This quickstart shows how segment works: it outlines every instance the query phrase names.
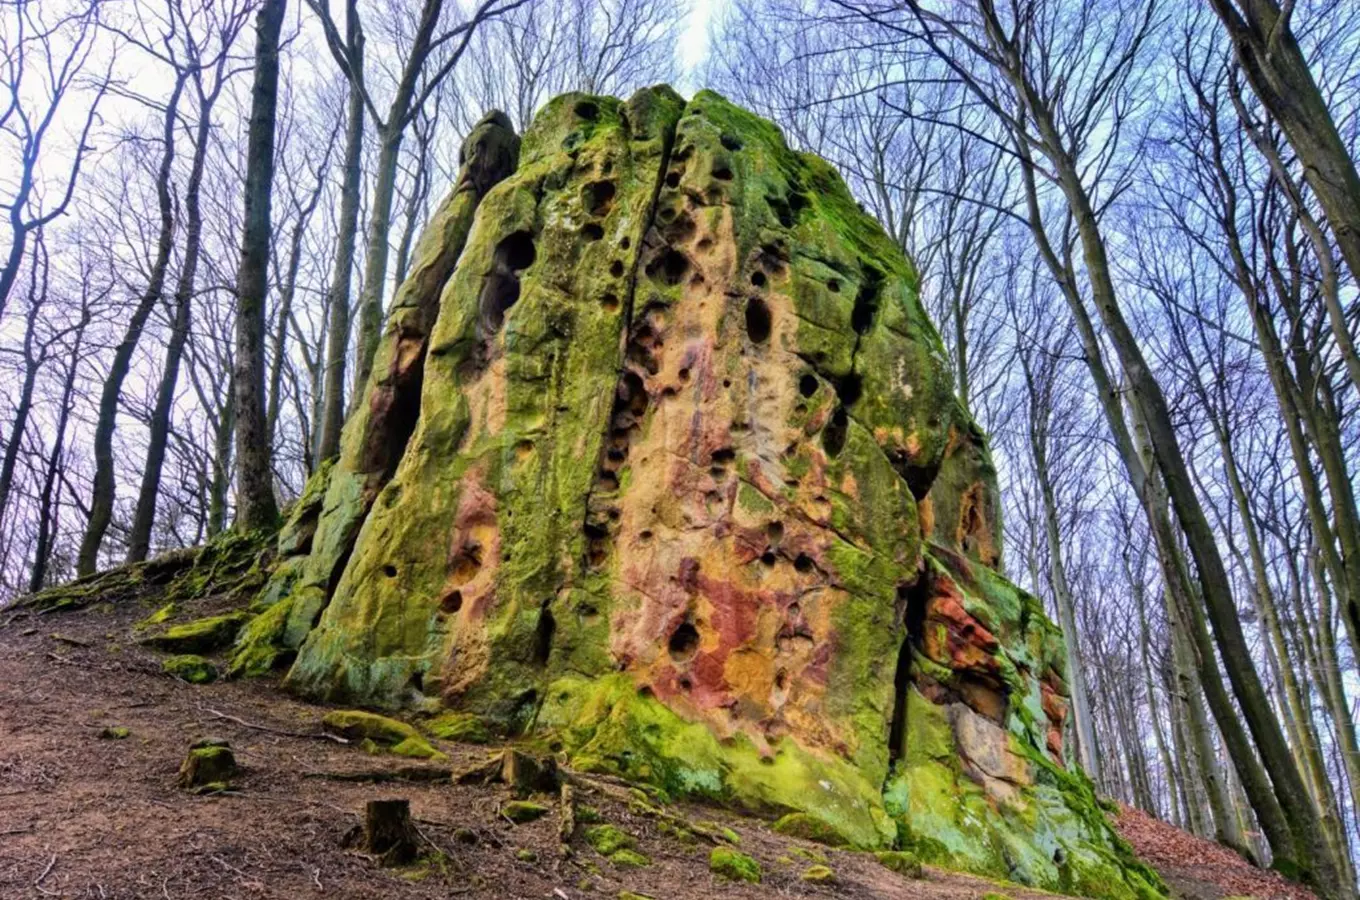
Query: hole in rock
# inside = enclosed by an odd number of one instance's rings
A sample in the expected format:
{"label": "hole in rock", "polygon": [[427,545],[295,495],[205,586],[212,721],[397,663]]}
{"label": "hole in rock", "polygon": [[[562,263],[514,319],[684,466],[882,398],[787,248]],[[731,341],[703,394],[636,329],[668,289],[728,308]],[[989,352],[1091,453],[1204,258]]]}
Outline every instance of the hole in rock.
{"label": "hole in rock", "polygon": [[542,606],[536,629],[534,649],[534,662],[539,665],[546,665],[552,648],[552,643],[556,625],[554,617],[546,601]]}
{"label": "hole in rock", "polygon": [[517,231],[503,238],[494,250],[492,270],[485,278],[479,300],[480,323],[484,336],[498,332],[503,324],[506,311],[516,303],[520,294],[520,273],[532,265],[536,256],[532,235],[526,231]]}
{"label": "hole in rock", "polygon": [[773,545],[777,545],[782,541],[784,533],[784,527],[780,521],[772,521],[766,525],[766,532],[767,540]]}
{"label": "hole in rock", "polygon": [[582,190],[582,204],[591,216],[602,216],[608,213],[612,207],[616,192],[615,184],[608,180],[587,183]]}
{"label": "hole in rock", "polygon": [[835,381],[834,386],[838,397],[844,406],[852,406],[860,397],[862,393],[862,377],[857,373],[852,372],[844,377]]}
{"label": "hole in rock", "polygon": [[817,391],[819,387],[819,382],[815,375],[808,373],[804,373],[799,380],[799,392],[805,398],[813,396]]}
{"label": "hole in rock", "polygon": [[750,279],[753,286],[762,287],[767,283],[767,277],[762,271],[757,270],[752,272]]}
{"label": "hole in rock", "polygon": [[839,293],[840,289],[840,282],[836,279],[830,279],[827,283],[828,289],[833,293]]}
{"label": "hole in rock", "polygon": [[882,273],[871,267],[865,267],[864,277],[856,296],[852,312],[852,327],[859,334],[865,334],[872,326],[878,310],[883,279]]}
{"label": "hole in rock", "polygon": [[711,462],[717,466],[725,466],[733,462],[735,458],[735,450],[731,448],[721,448],[714,451],[711,456]]}
{"label": "hole in rock", "polygon": [[613,292],[606,292],[601,299],[601,304],[605,311],[612,313],[618,311],[620,304],[619,298]]}
{"label": "hole in rock", "polygon": [[768,567],[773,567],[777,561],[776,554],[770,550],[766,550],[760,558],[762,564]]}
{"label": "hole in rock", "polygon": [[609,272],[612,277],[621,277],[624,273],[624,264],[620,260],[616,260],[611,263]]}
{"label": "hole in rock", "polygon": [[732,170],[727,165],[719,165],[714,167],[712,174],[714,178],[725,181],[732,180],[733,176]]}
{"label": "hole in rock", "polygon": [[680,183],[682,175],[680,171],[670,171],[666,177],[665,182],[668,187],[673,189],[678,187]]}
{"label": "hole in rock", "polygon": [[690,266],[689,261],[684,254],[672,248],[668,248],[647,265],[647,275],[652,278],[658,279],[667,285],[675,286],[681,283]]}
{"label": "hole in rock", "polygon": [[396,566],[389,564],[383,565],[383,572],[386,577],[391,578],[396,576],[398,571]]}
{"label": "hole in rock", "polygon": [[668,642],[668,650],[673,660],[679,662],[686,661],[694,656],[697,651],[699,640],[699,634],[695,626],[689,622],[684,622],[675,629]]}
{"label": "hole in rock", "polygon": [[463,602],[463,598],[461,591],[455,590],[447,594],[441,601],[440,607],[443,612],[450,613],[456,613],[461,609]]}
{"label": "hole in rock", "polygon": [[743,145],[741,141],[734,136],[727,134],[723,134],[720,139],[722,146],[728,150],[734,152],[742,149]]}
{"label": "hole in rock", "polygon": [[795,569],[801,573],[806,573],[811,572],[814,568],[814,562],[811,557],[806,554],[798,554],[794,562]]}
{"label": "hole in rock", "polygon": [[631,241],[629,237],[625,236],[620,240],[620,247],[625,250],[629,249],[631,245]]}
{"label": "hole in rock", "polygon": [[604,231],[601,225],[592,222],[582,226],[581,233],[584,239],[588,241],[597,241],[604,237]]}
{"label": "hole in rock", "polygon": [[767,203],[776,216],[782,226],[786,228],[791,228],[794,224],[794,215],[792,210],[787,201],[780,197],[773,195],[769,195],[765,198]]}
{"label": "hole in rock", "polygon": [[771,316],[769,308],[762,299],[755,297],[748,300],[745,313],[746,330],[751,340],[756,343],[764,343],[770,336],[772,325]]}
{"label": "hole in rock", "polygon": [[576,116],[587,121],[594,121],[599,115],[598,105],[590,101],[579,101],[574,106],[573,111]]}
{"label": "hole in rock", "polygon": [[848,414],[844,406],[838,406],[829,422],[823,430],[822,437],[823,447],[829,456],[837,456],[843,449],[848,433]]}
{"label": "hole in rock", "polygon": [[787,670],[781,669],[777,672],[775,679],[775,686],[781,691],[786,691],[788,687],[788,675]]}
{"label": "hole in rock", "polygon": [[681,690],[685,692],[688,692],[692,690],[692,681],[687,677],[683,677],[678,680],[678,685]]}

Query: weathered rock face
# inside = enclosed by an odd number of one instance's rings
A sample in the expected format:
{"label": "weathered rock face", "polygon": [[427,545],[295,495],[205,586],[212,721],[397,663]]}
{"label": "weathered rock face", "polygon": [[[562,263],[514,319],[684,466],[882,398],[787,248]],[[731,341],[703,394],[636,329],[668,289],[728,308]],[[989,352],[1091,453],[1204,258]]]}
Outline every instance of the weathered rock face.
{"label": "weathered rock face", "polygon": [[508,735],[540,736],[577,766],[774,812],[805,812],[855,846],[909,846],[930,860],[1053,887],[1121,897],[1153,892],[1104,821],[1087,783],[1062,768],[1062,731],[1066,710],[1061,638],[1035,601],[997,575],[1000,544],[995,478],[983,437],[954,396],[941,344],[918,299],[912,266],[821,159],[788,150],[776,128],[705,91],[687,103],[665,87],[620,100],[571,94],[549,103],[525,136],[514,174],[485,180],[470,229],[451,229],[444,211],[422,239],[427,265],[399,293],[385,353],[333,469],[319,477],[283,537],[285,561],[261,601],[267,608],[242,638],[240,660],[267,666],[281,650],[298,647],[287,683],[305,694],[381,707],[455,708]]}

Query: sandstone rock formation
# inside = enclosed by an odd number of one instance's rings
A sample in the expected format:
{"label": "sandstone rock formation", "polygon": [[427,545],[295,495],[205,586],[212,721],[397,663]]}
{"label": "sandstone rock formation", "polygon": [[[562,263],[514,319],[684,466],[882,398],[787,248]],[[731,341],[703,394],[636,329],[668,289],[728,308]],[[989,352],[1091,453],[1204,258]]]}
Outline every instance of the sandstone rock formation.
{"label": "sandstone rock formation", "polygon": [[775,127],[705,91],[687,103],[666,87],[627,100],[567,94],[544,108],[518,147],[504,122],[489,117],[468,142],[468,176],[427,229],[411,276],[399,292],[373,380],[346,427],[341,458],[313,481],[279,540],[281,561],[238,645],[235,672],[261,671],[293,657],[286,684],[310,696],[382,708],[457,709],[497,734],[541,739],[577,767],[653,782],[677,793],[808,818],[814,828],[857,847],[913,849],[925,859],[1054,889],[1117,897],[1155,895],[1153,881],[1109,830],[1088,783],[1063,768],[1065,693],[1061,636],[1036,602],[1001,577],[997,488],[984,437],[954,396],[940,339],[920,304],[915,269],[822,159],[789,150]]}

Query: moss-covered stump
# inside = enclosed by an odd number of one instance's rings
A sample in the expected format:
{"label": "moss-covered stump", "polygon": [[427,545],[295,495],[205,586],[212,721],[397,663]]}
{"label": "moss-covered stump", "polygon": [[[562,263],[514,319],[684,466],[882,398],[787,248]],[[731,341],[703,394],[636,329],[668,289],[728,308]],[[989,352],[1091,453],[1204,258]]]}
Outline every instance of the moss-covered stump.
{"label": "moss-covered stump", "polygon": [[207,739],[198,742],[192,747],[181,766],[177,779],[177,786],[190,792],[205,793],[226,790],[231,786],[231,779],[239,772],[233,752],[224,740]]}
{"label": "moss-covered stump", "polygon": [[[1160,885],[1110,829],[1087,781],[1062,762],[1067,702],[1062,639],[1038,603],[1002,578],[996,475],[985,437],[954,395],[943,346],[920,301],[915,268],[822,159],[789,149],[776,127],[705,91],[686,102],[664,86],[621,99],[571,94],[550,101],[525,134],[516,162],[496,117],[483,121],[463,153],[476,189],[456,191],[426,230],[336,463],[318,472],[278,538],[279,561],[236,640],[230,672],[254,675],[291,662],[284,685],[310,698],[422,715],[430,734],[453,739],[518,738],[561,754],[573,769],[652,784],[669,797],[703,798],[768,814],[786,834],[837,846],[912,853],[918,860],[1059,890],[1122,899],[1157,895]],[[373,750],[430,747],[410,726],[376,732],[352,718],[342,728]],[[518,783],[493,760],[468,776]]]}

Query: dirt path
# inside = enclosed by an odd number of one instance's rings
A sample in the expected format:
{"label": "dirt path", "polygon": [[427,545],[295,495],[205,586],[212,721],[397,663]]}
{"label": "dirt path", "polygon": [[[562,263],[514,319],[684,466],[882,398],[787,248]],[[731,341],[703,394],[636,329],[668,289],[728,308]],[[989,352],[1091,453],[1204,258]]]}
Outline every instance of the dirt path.
{"label": "dirt path", "polygon": [[[709,873],[707,844],[686,845],[657,829],[657,820],[605,795],[582,796],[611,823],[633,834],[651,866],[624,869],[598,856],[578,835],[568,856],[560,854],[555,815],[516,827],[498,813],[507,792],[486,786],[351,783],[316,776],[320,773],[350,772],[395,762],[316,737],[324,709],[292,700],[267,681],[192,686],[160,674],[159,657],[135,646],[131,625],[150,611],[132,603],[122,610],[107,605],[95,610],[52,616],[0,617],[0,897],[7,898],[552,898],[617,898],[622,890],[656,898],[765,897],[917,898],[955,900],[1000,890],[1015,900],[1035,900],[1049,895],[932,869],[918,882],[890,872],[869,855],[833,851],[773,834],[760,822],[705,807],[678,805],[670,810],[694,821],[718,821],[740,834],[740,849],[759,860],[765,874],[762,885],[731,884]],[[365,855],[343,849],[343,836],[357,823],[365,801],[385,797],[408,797],[430,851],[428,860],[406,869],[383,869]],[[172,785],[189,743],[208,736],[228,739],[245,771],[231,794],[196,798]],[[813,856],[823,854],[837,876],[834,884],[811,884],[801,879]],[[455,768],[487,758],[488,748],[442,743]],[[100,736],[112,726],[130,730],[123,740]]]}

